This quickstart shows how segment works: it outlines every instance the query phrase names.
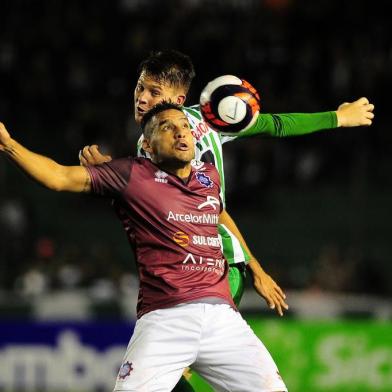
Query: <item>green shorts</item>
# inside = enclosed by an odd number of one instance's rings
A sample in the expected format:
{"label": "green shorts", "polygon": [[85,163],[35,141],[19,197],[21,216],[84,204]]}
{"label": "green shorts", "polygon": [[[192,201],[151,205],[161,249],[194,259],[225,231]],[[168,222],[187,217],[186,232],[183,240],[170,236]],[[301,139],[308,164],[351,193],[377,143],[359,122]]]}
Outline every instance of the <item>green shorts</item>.
{"label": "green shorts", "polygon": [[244,263],[238,263],[229,265],[229,272],[228,276],[231,294],[234,302],[238,307],[244,292],[246,273],[246,268]]}

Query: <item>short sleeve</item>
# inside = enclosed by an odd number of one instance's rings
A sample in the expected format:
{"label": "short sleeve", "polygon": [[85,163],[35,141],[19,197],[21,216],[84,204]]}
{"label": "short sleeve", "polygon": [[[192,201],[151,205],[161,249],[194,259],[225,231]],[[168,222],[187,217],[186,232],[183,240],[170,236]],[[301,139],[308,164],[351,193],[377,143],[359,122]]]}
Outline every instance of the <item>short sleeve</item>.
{"label": "short sleeve", "polygon": [[86,166],[91,179],[92,189],[92,193],[102,196],[114,197],[122,193],[122,192],[127,185],[130,179],[134,159],[129,157],[129,158],[116,159],[110,162],[94,166]]}

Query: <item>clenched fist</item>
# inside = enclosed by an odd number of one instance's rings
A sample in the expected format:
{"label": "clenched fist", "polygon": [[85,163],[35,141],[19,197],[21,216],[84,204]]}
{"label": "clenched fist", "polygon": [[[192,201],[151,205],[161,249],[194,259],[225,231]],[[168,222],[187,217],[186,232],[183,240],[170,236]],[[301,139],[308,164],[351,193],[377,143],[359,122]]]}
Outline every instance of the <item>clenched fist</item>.
{"label": "clenched fist", "polygon": [[337,111],[336,111],[338,123],[338,127],[347,127],[366,126],[370,126],[374,117],[374,105],[370,103],[368,99],[364,97],[350,103],[344,103],[339,106]]}
{"label": "clenched fist", "polygon": [[79,153],[79,157],[80,165],[85,166],[92,165],[96,165],[111,161],[112,157],[109,155],[105,155],[100,152],[98,146],[96,145],[92,145],[90,146],[85,146]]}

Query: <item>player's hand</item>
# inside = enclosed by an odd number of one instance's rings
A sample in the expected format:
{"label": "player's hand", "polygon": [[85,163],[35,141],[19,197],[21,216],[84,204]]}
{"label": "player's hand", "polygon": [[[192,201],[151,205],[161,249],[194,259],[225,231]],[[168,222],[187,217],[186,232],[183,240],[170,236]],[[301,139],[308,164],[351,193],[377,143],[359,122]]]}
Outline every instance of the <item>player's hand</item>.
{"label": "player's hand", "polygon": [[283,312],[289,308],[287,303],[285,302],[286,296],[283,291],[276,283],[261,267],[257,260],[251,260],[248,265],[249,270],[250,270],[253,277],[253,285],[258,294],[264,298],[268,305],[270,309],[276,309],[276,312],[281,316],[283,316]]}
{"label": "player's hand", "polygon": [[363,97],[356,101],[349,103],[344,103],[339,106],[336,112],[338,124],[337,123],[338,127],[370,126],[374,117],[374,105],[370,103],[368,99]]}
{"label": "player's hand", "polygon": [[12,139],[9,133],[3,123],[0,122],[0,151],[5,151],[6,149],[9,145],[12,140]]}
{"label": "player's hand", "polygon": [[89,146],[85,146],[79,153],[79,157],[80,165],[85,166],[92,165],[96,165],[111,161],[112,159],[113,158],[109,155],[105,155],[100,152],[97,145],[93,145]]}

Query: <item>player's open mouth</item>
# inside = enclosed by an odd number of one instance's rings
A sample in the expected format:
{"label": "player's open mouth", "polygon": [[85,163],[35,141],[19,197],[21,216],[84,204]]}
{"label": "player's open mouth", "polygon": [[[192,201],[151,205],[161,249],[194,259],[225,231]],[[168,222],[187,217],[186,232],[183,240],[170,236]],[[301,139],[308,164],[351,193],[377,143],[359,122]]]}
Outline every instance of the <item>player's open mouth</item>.
{"label": "player's open mouth", "polygon": [[147,110],[142,108],[138,106],[137,107],[136,109],[138,113],[139,114],[143,116],[147,111]]}
{"label": "player's open mouth", "polygon": [[179,142],[175,144],[175,148],[182,151],[186,151],[190,149],[189,148],[187,144],[183,142]]}

